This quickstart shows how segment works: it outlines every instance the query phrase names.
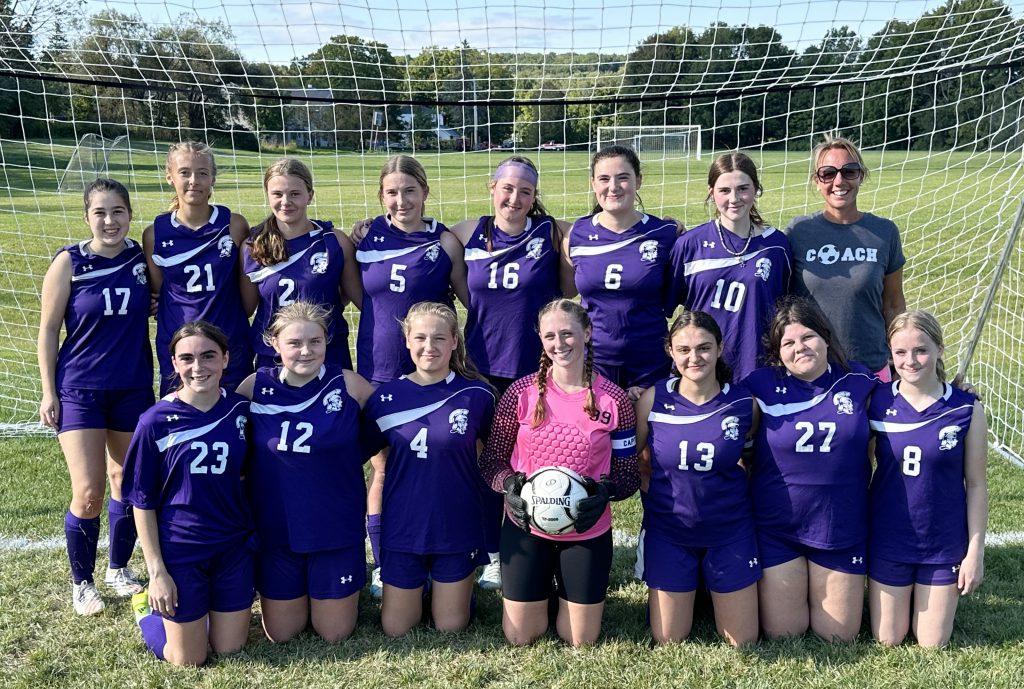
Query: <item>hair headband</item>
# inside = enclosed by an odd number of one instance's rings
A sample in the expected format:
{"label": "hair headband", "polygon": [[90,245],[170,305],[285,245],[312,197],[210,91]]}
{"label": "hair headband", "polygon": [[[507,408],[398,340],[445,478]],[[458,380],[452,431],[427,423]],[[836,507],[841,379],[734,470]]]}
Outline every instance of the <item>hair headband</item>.
{"label": "hair headband", "polygon": [[519,161],[509,160],[500,164],[495,172],[494,179],[500,179],[506,176],[515,177],[522,179],[537,187],[538,179],[538,173],[534,168],[527,164]]}

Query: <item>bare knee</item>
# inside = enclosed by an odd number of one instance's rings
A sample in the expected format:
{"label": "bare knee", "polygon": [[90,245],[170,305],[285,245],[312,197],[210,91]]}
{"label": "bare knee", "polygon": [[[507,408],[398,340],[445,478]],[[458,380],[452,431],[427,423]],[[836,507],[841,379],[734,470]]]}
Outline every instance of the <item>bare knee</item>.
{"label": "bare knee", "polygon": [[296,637],[305,627],[305,620],[298,621],[290,620],[280,620],[268,619],[264,614],[263,623],[264,632],[270,642],[275,643],[285,643]]}
{"label": "bare knee", "polygon": [[201,651],[197,650],[190,651],[185,649],[176,649],[167,644],[164,651],[164,657],[166,661],[173,665],[181,667],[198,666],[203,665],[206,661],[208,656],[205,648]]}
{"label": "bare knee", "polygon": [[97,488],[91,486],[72,496],[71,507],[71,511],[77,516],[83,519],[92,519],[99,516],[103,502],[104,496],[104,491],[102,487]]}
{"label": "bare knee", "polygon": [[470,619],[469,610],[455,613],[451,612],[443,615],[434,615],[434,627],[439,631],[448,633],[452,633],[462,631],[468,626]]}

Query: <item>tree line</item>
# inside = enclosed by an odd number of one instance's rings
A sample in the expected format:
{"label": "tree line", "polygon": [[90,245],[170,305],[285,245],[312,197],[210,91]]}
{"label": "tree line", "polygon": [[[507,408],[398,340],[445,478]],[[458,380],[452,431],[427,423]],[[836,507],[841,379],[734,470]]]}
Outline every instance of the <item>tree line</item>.
{"label": "tree line", "polygon": [[1002,147],[1021,146],[1021,105],[1024,99],[1024,25],[1002,0],[954,0],[909,22],[894,20],[866,39],[847,27],[830,29],[820,41],[799,53],[786,45],[775,28],[718,23],[699,31],[682,25],[648,37],[626,54],[492,52],[469,45],[425,48],[414,55],[395,54],[387,44],[347,35],[335,36],[317,50],[284,64],[251,61],[240,55],[228,26],[186,14],[170,25],[150,25],[140,17],[108,10],[85,17],[82,4],[41,3],[19,13],[16,0],[0,0],[0,59],[6,69],[0,80],[0,135],[56,138],[94,132],[109,138],[126,133],[160,139],[196,136],[240,147],[258,147],[259,140],[299,128],[320,131],[338,148],[361,148],[377,123],[383,137],[394,142],[409,128],[428,146],[440,122],[481,143],[515,138],[527,147],[551,140],[584,147],[595,140],[598,125],[701,125],[706,148],[806,147],[815,133],[837,129],[854,135],[865,145],[903,148]]}

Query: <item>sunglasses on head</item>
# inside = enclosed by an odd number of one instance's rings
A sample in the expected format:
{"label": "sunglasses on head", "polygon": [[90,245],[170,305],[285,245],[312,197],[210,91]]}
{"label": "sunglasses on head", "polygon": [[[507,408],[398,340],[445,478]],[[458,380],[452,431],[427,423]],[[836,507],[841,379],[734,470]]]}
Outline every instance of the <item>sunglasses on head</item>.
{"label": "sunglasses on head", "polygon": [[857,163],[850,163],[838,168],[831,166],[823,166],[818,168],[815,173],[816,178],[821,182],[827,184],[832,182],[839,173],[844,180],[853,180],[862,177],[862,167]]}

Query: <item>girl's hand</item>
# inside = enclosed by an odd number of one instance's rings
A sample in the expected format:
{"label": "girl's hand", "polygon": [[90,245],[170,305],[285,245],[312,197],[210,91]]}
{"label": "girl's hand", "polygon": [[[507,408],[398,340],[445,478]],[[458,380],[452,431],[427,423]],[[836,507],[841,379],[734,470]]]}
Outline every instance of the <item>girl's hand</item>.
{"label": "girl's hand", "polygon": [[962,562],[959,569],[957,586],[962,596],[968,595],[979,589],[984,577],[984,557],[974,552],[969,552]]}
{"label": "girl's hand", "polygon": [[59,400],[54,396],[44,392],[40,405],[40,421],[46,427],[57,430],[61,411]]}
{"label": "girl's hand", "polygon": [[372,222],[372,218],[368,218],[358,221],[354,224],[350,233],[350,238],[355,245],[358,245],[366,235]]}
{"label": "girl's hand", "polygon": [[176,584],[166,570],[151,576],[148,589],[150,608],[156,613],[166,617],[174,616],[178,603],[178,596]]}

